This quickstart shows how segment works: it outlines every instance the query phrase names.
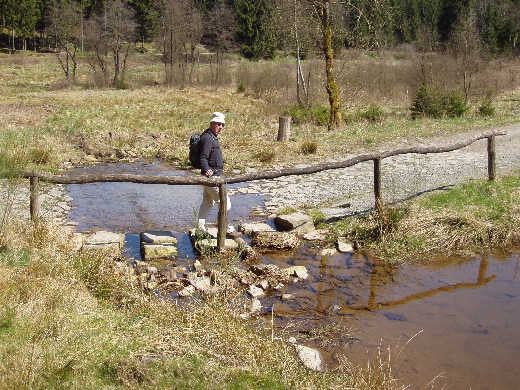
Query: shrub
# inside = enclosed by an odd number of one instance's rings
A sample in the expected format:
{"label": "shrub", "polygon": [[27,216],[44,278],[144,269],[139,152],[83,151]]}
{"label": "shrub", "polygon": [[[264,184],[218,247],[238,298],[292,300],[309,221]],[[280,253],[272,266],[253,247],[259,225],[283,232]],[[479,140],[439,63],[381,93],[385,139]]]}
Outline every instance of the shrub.
{"label": "shrub", "polygon": [[383,117],[384,113],[382,109],[377,105],[373,103],[363,112],[362,113],[362,118],[374,122],[382,121],[381,120]]}
{"label": "shrub", "polygon": [[301,146],[301,153],[305,155],[313,154],[317,152],[318,146],[317,142],[313,141],[305,141]]}
{"label": "shrub", "polygon": [[440,93],[438,89],[424,82],[420,87],[413,102],[411,107],[412,117],[414,119],[422,117],[430,117],[437,118],[442,116],[442,105],[440,102]]}
{"label": "shrub", "polygon": [[493,106],[492,98],[491,93],[488,93],[481,103],[480,107],[478,108],[478,112],[480,116],[489,117],[494,116],[495,112],[495,108]]}
{"label": "shrub", "polygon": [[329,109],[326,107],[321,105],[308,107],[308,108],[301,107],[297,105],[294,105],[289,108],[282,114],[291,116],[293,124],[297,125],[311,122],[319,126],[324,126],[328,124],[330,113]]}
{"label": "shrub", "polygon": [[246,88],[244,82],[242,81],[241,80],[237,86],[237,93],[241,93],[245,92]]}
{"label": "shrub", "polygon": [[442,105],[444,109],[444,115],[451,118],[460,117],[464,115],[469,108],[466,104],[465,99],[461,92],[456,91],[452,91],[442,97]]}
{"label": "shrub", "polygon": [[116,85],[116,89],[121,90],[126,90],[130,88],[129,84],[124,80],[122,79],[118,79]]}
{"label": "shrub", "polygon": [[450,91],[448,92],[424,82],[420,87],[412,104],[411,108],[412,118],[415,119],[422,117],[437,118],[451,117],[451,118],[463,116],[468,109],[463,95],[458,91]]}
{"label": "shrub", "polygon": [[253,157],[263,163],[269,163],[273,161],[276,155],[275,151],[269,150],[263,150],[256,153],[255,153]]}

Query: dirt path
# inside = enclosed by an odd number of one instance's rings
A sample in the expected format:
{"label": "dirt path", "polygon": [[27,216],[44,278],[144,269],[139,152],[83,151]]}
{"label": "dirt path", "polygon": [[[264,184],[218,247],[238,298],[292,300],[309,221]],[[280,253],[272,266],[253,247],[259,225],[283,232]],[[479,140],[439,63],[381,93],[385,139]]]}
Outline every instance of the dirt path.
{"label": "dirt path", "polygon": [[[348,214],[370,209],[374,206],[373,185],[373,162],[365,162],[349,168],[326,171],[310,175],[285,177],[273,180],[267,180],[251,183],[240,191],[251,193],[254,192],[271,197],[264,205],[267,212],[273,212],[282,207],[309,205],[314,207],[329,204],[350,203]],[[391,202],[443,187],[457,184],[475,178],[487,178],[487,140],[484,139],[460,150],[444,153],[423,155],[411,154],[392,157],[382,160],[383,190],[384,201]],[[520,123],[494,129],[508,134],[496,137],[496,147],[497,177],[515,169],[520,169]],[[481,130],[435,139],[419,139],[395,141],[381,146],[378,151],[391,150],[407,146],[449,146],[469,139],[485,132]],[[352,154],[344,157],[348,158],[356,156]]]}

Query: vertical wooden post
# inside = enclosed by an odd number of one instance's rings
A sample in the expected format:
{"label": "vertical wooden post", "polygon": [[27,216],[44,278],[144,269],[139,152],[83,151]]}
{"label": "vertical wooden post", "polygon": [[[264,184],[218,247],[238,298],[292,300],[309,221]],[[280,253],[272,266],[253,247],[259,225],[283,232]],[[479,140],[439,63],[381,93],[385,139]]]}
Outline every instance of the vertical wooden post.
{"label": "vertical wooden post", "polygon": [[374,189],[375,203],[375,207],[378,211],[381,210],[382,205],[382,201],[381,178],[381,158],[377,158],[373,160],[374,164]]}
{"label": "vertical wooden post", "polygon": [[38,191],[38,177],[33,175],[31,176],[30,177],[30,212],[31,220],[36,223],[38,216],[39,212]]}
{"label": "vertical wooden post", "polygon": [[279,119],[279,125],[277,141],[288,141],[290,137],[290,129],[291,117],[289,116],[280,116]]}
{"label": "vertical wooden post", "polygon": [[228,226],[227,193],[227,187],[225,183],[219,185],[219,202],[218,221],[217,244],[217,248],[220,252],[220,250],[224,249],[227,230]]}
{"label": "vertical wooden post", "polygon": [[495,136],[494,134],[487,138],[488,142],[487,141],[488,163],[488,180],[490,181],[494,181],[496,176],[496,161],[495,140]]}

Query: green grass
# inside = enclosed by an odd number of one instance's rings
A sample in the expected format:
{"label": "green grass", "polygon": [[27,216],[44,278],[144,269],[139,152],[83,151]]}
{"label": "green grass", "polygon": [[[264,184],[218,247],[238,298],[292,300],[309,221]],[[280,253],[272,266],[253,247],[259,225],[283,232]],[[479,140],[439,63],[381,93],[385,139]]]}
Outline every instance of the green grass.
{"label": "green grass", "polygon": [[375,212],[343,220],[332,225],[335,236],[346,236],[359,242],[363,248],[376,250],[376,257],[394,261],[426,258],[441,251],[444,255],[473,251],[481,252],[490,248],[502,248],[520,243],[520,172],[514,172],[507,176],[492,182],[485,180],[476,180],[446,191],[432,194],[398,206],[385,206],[381,212]]}
{"label": "green grass", "polygon": [[424,208],[441,210],[447,208],[457,213],[468,212],[466,211],[471,210],[475,217],[485,220],[507,223],[514,214],[515,210],[515,203],[520,186],[520,176],[511,176],[492,181],[477,181],[470,183],[464,183],[458,188],[445,192],[431,195],[421,203]]}

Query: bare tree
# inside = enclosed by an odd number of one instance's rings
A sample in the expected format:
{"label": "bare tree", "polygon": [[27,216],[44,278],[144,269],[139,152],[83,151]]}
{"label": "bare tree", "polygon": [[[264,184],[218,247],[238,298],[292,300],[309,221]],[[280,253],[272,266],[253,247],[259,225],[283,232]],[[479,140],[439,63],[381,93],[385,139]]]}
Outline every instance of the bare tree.
{"label": "bare tree", "polygon": [[223,54],[235,46],[235,42],[236,22],[234,18],[233,10],[226,4],[223,2],[215,6],[215,7],[210,13],[204,29],[208,42],[214,49],[216,53],[216,67],[214,75],[212,78],[217,85],[221,82],[221,77],[223,62]]}
{"label": "bare tree", "polygon": [[166,82],[169,84],[173,83],[175,74],[174,68],[179,69],[180,80],[183,85],[188,81],[191,82],[194,67],[196,63],[196,46],[200,41],[203,31],[202,18],[193,0],[158,0],[158,4],[160,9],[160,31],[161,47],[166,73]]}
{"label": "bare tree", "polygon": [[460,74],[462,78],[462,89],[464,93],[465,100],[467,103],[472,86],[473,75],[483,67],[484,63],[483,59],[485,58],[483,47],[476,24],[476,14],[472,8],[466,15],[461,15],[453,30],[452,34],[448,43],[448,51],[460,62]]}
{"label": "bare tree", "polygon": [[107,0],[101,15],[96,15],[88,20],[86,24],[86,32],[85,41],[87,49],[90,51],[89,62],[95,73],[101,72],[105,83],[110,84],[115,87],[121,87],[125,85],[125,78],[126,62],[131,50],[133,46],[135,27],[133,20],[133,11],[121,0]]}
{"label": "bare tree", "polygon": [[52,0],[49,4],[46,13],[46,18],[49,29],[49,34],[54,41],[54,52],[66,77],[68,83],[75,82],[78,62],[76,56],[78,48],[81,42],[82,32],[83,11],[80,4],[73,0]]}

